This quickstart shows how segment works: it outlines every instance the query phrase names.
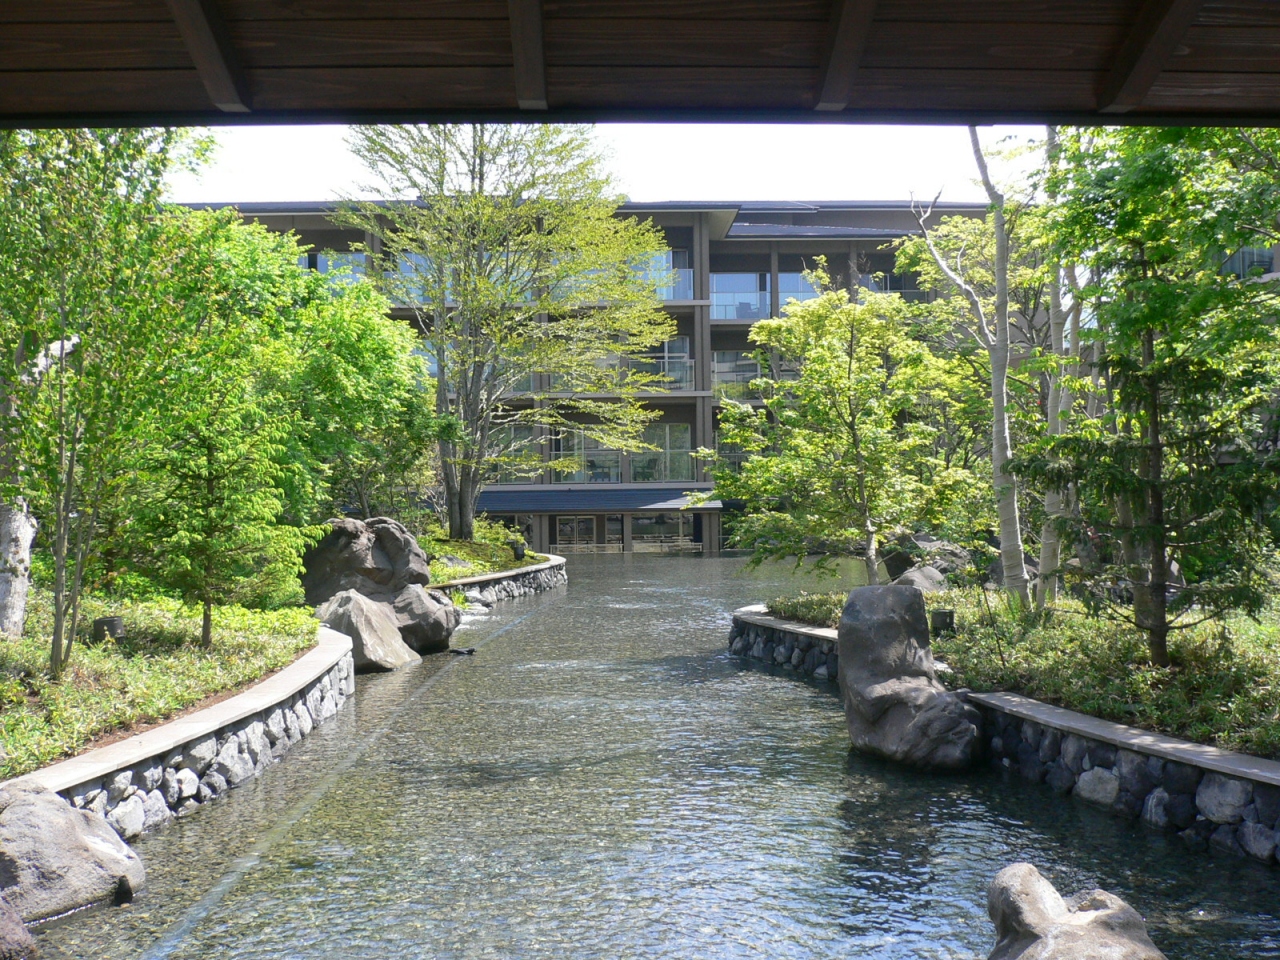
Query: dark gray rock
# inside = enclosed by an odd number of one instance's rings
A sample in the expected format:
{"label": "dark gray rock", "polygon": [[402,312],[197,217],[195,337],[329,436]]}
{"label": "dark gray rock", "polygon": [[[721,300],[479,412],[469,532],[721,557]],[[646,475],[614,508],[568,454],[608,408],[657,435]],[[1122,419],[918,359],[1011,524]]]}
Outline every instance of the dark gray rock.
{"label": "dark gray rock", "polygon": [[1280,787],[1255,782],[1253,790],[1253,801],[1256,809],[1258,822],[1269,827],[1275,827],[1280,819]]}
{"label": "dark gray rock", "polygon": [[1204,771],[1197,767],[1174,761],[1167,761],[1164,768],[1163,785],[1170,794],[1194,794],[1203,776]]}
{"label": "dark gray rock", "polygon": [[303,587],[308,603],[318,606],[344,590],[354,590],[375,600],[390,601],[408,584],[429,584],[429,558],[402,524],[388,518],[375,518],[366,522],[352,519],[334,519],[329,521],[330,531],[304,557]]}
{"label": "dark gray rock", "polygon": [[1061,747],[1061,757],[1065,765],[1077,776],[1084,771],[1084,762],[1087,757],[1088,747],[1088,741],[1074,734],[1068,734],[1063,740]]}
{"label": "dark gray rock", "polygon": [[936,678],[929,643],[929,634],[922,593],[912,587],[892,586],[862,587],[851,592],[842,613],[838,631],[838,667],[848,729],[855,748],[925,769],[955,770],[969,767],[975,758],[981,720],[977,710],[948,692]]}
{"label": "dark gray rock", "polygon": [[1211,833],[1208,841],[1210,849],[1220,852],[1243,857],[1245,853],[1237,838],[1237,827],[1227,824],[1220,824]]}
{"label": "dark gray rock", "polygon": [[1193,825],[1197,818],[1197,812],[1194,795],[1189,794],[1170,794],[1166,804],[1166,812],[1170,826],[1181,830],[1185,830]]}
{"label": "dark gray rock", "polygon": [[1274,830],[1259,823],[1242,822],[1238,828],[1237,833],[1237,841],[1247,855],[1263,862],[1271,862],[1276,848],[1276,834]]}
{"label": "dark gray rock", "polygon": [[[210,770],[202,777],[200,784],[203,789],[199,791],[201,803],[206,802],[226,792],[229,785],[223,777],[215,771]],[[207,789],[209,797],[203,795]]]}
{"label": "dark gray rock", "polygon": [[1238,824],[1243,818],[1244,808],[1252,802],[1252,786],[1250,782],[1227,777],[1214,772],[1210,772],[1205,775],[1196,791],[1196,806],[1206,818],[1218,824]]}
{"label": "dark gray rock", "polygon": [[[52,791],[36,784],[8,784],[0,789],[0,890],[9,906],[27,922],[48,919],[91,904],[111,901],[126,902],[144,885],[145,872],[141,861],[102,817],[85,810],[77,810]],[[124,802],[142,806],[142,800],[135,795]]]}
{"label": "dark gray rock", "polygon": [[901,576],[915,564],[916,558],[911,554],[902,550],[892,550],[880,556],[881,561],[891,580]]}
{"label": "dark gray rock", "polygon": [[26,929],[19,914],[0,897],[0,960],[36,960],[38,952],[34,939]]}
{"label": "dark gray rock", "polygon": [[1169,795],[1161,786],[1151,792],[1145,799],[1142,812],[1142,820],[1149,825],[1157,829],[1168,829],[1170,825],[1168,810]]}
{"label": "dark gray rock", "polygon": [[1049,763],[1057,759],[1060,754],[1063,737],[1062,732],[1054,728],[1046,729],[1041,738],[1038,753],[1041,762]]}
{"label": "dark gray rock", "polygon": [[949,587],[945,576],[937,570],[929,566],[919,566],[907,571],[893,581],[893,585],[900,586],[914,587],[924,593],[934,593],[946,591]]}
{"label": "dark gray rock", "polygon": [[1088,747],[1088,758],[1091,766],[1113,768],[1116,762],[1117,750],[1115,746],[1097,741],[1090,741]]}
{"label": "dark gray rock", "polygon": [[1046,782],[1054,792],[1064,795],[1072,791],[1075,784],[1075,776],[1060,759],[1049,765],[1046,776]]}
{"label": "dark gray rock", "polygon": [[317,609],[316,615],[325,625],[352,638],[354,663],[357,670],[393,670],[408,664],[420,662],[420,657],[401,638],[400,630],[392,608],[386,604],[376,602],[353,590],[346,590],[328,600]]}
{"label": "dark gray rock", "polygon": [[987,960],[1125,960],[1167,960],[1149,939],[1142,917],[1120,898],[1101,890],[1083,891],[1065,901],[1049,882],[1030,864],[1018,863],[1002,869],[990,884],[988,892],[988,912],[995,925],[997,941]]}

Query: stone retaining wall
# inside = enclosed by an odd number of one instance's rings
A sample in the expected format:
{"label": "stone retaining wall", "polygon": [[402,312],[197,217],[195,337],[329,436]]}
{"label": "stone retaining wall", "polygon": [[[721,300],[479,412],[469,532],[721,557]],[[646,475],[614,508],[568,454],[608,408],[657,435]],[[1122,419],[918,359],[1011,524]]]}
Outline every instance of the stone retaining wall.
{"label": "stone retaining wall", "polygon": [[[1280,841],[1280,763],[1173,738],[1084,715],[1009,693],[964,693],[965,698],[984,714],[986,751],[991,763],[1062,794],[1069,794],[1120,817],[1140,819],[1153,828],[1175,832],[1192,847],[1245,855],[1266,863],[1277,863]],[[768,617],[762,604],[735,610],[728,644],[732,653],[778,666],[796,676],[833,680],[838,674],[837,631]]]}
{"label": "stone retaining wall", "polygon": [[734,612],[729,640],[730,653],[771,664],[803,677],[834,682],[838,675],[838,659],[836,630],[808,626],[768,616],[762,604],[742,608]]}
{"label": "stone retaining wall", "polygon": [[195,810],[255,776],[318,725],[333,717],[356,688],[350,638],[321,626],[317,647],[283,670],[233,698],[128,739],[42,769],[10,782],[35,781],[52,789],[77,808],[86,808],[104,816],[120,836],[127,840]]}
{"label": "stone retaining wall", "polygon": [[1246,855],[1270,864],[1276,861],[1280,812],[1280,763],[1191,743],[1099,720],[1012,694],[968,694],[968,699],[984,714],[990,761],[1061,794],[1070,794],[1122,818],[1140,819],[1155,829],[1174,831],[1192,847]]}
{"label": "stone retaining wall", "polygon": [[547,554],[549,560],[516,570],[465,578],[433,585],[435,589],[461,589],[468,603],[490,608],[499,601],[525,596],[567,584],[568,579],[565,558]]}

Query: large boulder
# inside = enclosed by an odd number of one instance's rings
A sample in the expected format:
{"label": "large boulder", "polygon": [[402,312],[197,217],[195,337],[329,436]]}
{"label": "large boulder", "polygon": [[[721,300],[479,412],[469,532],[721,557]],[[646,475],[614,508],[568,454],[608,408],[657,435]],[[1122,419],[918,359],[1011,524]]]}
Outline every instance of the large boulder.
{"label": "large boulder", "polygon": [[35,960],[38,954],[34,939],[23,924],[22,919],[14,909],[8,906],[4,900],[0,898],[0,960]]}
{"label": "large boulder", "polygon": [[373,599],[390,602],[407,584],[430,584],[429,557],[403,525],[389,518],[374,518],[367,521],[348,519],[333,519],[328,522],[331,529],[304,557],[303,587],[308,603],[318,606],[344,590],[353,589]]}
{"label": "large boulder", "polygon": [[987,960],[1167,960],[1149,939],[1143,918],[1120,898],[1101,890],[1081,891],[1065,901],[1033,865],[1016,863],[1001,870],[990,884],[988,892],[988,912],[996,927],[997,942]]}
{"label": "large boulder", "polygon": [[445,594],[422,589],[430,583],[430,556],[420,547],[415,538],[400,522],[387,518],[374,518],[364,521],[349,519],[329,520],[330,532],[304,556],[303,586],[308,603],[321,607],[342,593],[351,591],[384,606],[386,615],[398,623],[402,642],[414,650],[425,653],[447,649],[449,638],[462,617]]}
{"label": "large boulder", "polygon": [[51,918],[88,905],[106,902],[126,903],[144,886],[145,872],[141,860],[121,839],[104,818],[88,810],[76,809],[46,787],[30,783],[10,783],[0,788],[0,896],[27,923]]}
{"label": "large boulder", "polygon": [[969,767],[975,759],[981,720],[976,709],[960,700],[937,680],[929,644],[929,633],[922,593],[913,587],[891,585],[858,588],[851,592],[841,615],[838,632],[839,683],[842,692],[848,729],[855,748],[924,769],[955,770]]}
{"label": "large boulder", "polygon": [[357,670],[374,671],[389,671],[411,663],[419,662],[421,658],[403,640],[391,605],[372,600],[354,590],[345,590],[319,606],[315,614],[325,625],[352,638],[354,666]]}
{"label": "large boulder", "polygon": [[448,598],[438,591],[430,591],[418,584],[409,584],[396,597],[393,606],[394,613],[403,641],[420,655],[441,652],[448,649],[450,637],[458,625],[461,615],[457,608]]}
{"label": "large boulder", "polygon": [[893,581],[893,585],[913,587],[924,593],[933,593],[946,591],[949,587],[946,577],[939,571],[931,566],[925,565],[907,570]]}

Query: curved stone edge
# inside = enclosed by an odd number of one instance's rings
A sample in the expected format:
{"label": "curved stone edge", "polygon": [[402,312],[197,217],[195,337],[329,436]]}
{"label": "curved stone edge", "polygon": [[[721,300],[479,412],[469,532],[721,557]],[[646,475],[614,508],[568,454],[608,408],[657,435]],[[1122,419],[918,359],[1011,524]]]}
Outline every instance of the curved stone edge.
{"label": "curved stone edge", "polygon": [[254,777],[318,725],[334,716],[356,689],[351,638],[320,625],[316,646],[285,668],[231,698],[126,739],[43,768],[5,783],[38,783],[58,793],[72,805],[102,814],[125,840],[179,817]]}
{"label": "curved stone edge", "polygon": [[838,652],[837,631],[773,617],[762,603],[741,608],[733,612],[728,646],[731,653],[775,666],[798,676],[820,681],[835,682],[838,675]]}
{"label": "curved stone edge", "polygon": [[[1280,858],[1280,762],[1195,743],[1101,719],[1011,693],[966,693],[962,695],[985,715],[988,754],[993,764],[1064,795],[1068,794],[1121,818],[1140,819],[1154,829],[1176,832],[1192,848],[1230,853],[1273,864]],[[795,659],[805,644],[830,643],[832,663],[837,664],[836,631],[769,616],[761,603],[735,610],[728,645],[733,654],[781,667],[786,674],[817,679],[836,678],[836,669],[810,669],[809,653]]]}
{"label": "curved stone edge", "polygon": [[567,584],[568,580],[565,557],[547,554],[548,559],[530,566],[454,580],[431,585],[432,589],[462,589],[467,602],[489,608],[500,600],[506,600],[552,589]]}

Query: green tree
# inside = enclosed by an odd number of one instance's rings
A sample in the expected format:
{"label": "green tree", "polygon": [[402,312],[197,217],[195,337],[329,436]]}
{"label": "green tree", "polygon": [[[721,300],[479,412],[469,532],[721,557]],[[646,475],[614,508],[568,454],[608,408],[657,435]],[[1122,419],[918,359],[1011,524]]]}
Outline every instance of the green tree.
{"label": "green tree", "polygon": [[[852,302],[846,290],[825,289],[817,298],[788,304],[781,317],[754,324],[750,336],[761,348],[761,363],[774,363],[777,373],[794,368],[796,378],[766,377],[760,383],[766,399],[760,409],[727,401],[722,412],[721,439],[753,454],[738,471],[716,470],[716,496],[745,500],[747,512],[734,526],[737,542],[753,548],[755,561],[821,552],[846,553],[858,548],[865,558],[868,582],[878,584],[879,544],[884,531],[919,520],[929,509],[947,509],[941,500],[965,487],[963,471],[932,458],[937,426],[925,411],[948,404],[946,367],[913,333],[907,307],[897,295],[865,294],[861,302]],[[813,274],[814,284],[826,288],[826,276]]]}
{"label": "green tree", "polygon": [[667,277],[647,269],[665,246],[655,227],[615,216],[620,201],[585,127],[479,124],[357,127],[350,146],[375,177],[386,203],[349,202],[341,219],[375,235],[370,279],[395,302],[411,308],[435,377],[435,412],[458,426],[439,440],[440,466],[451,538],[471,539],[477,498],[486,480],[540,458],[529,456],[546,431],[580,430],[608,447],[637,448],[644,424],[656,415],[637,401],[636,394],[661,388],[661,378],[626,361],[672,336],[673,322],[661,311],[656,289]]}
{"label": "green tree", "polygon": [[[1169,631],[1236,607],[1257,613],[1267,595],[1265,571],[1272,540],[1269,525],[1280,485],[1280,462],[1260,426],[1280,387],[1280,359],[1274,329],[1278,295],[1274,284],[1222,271],[1224,254],[1256,240],[1252,224],[1273,221],[1277,196],[1220,148],[1239,141],[1234,133],[1126,128],[1065,134],[1056,178],[1055,235],[1061,255],[1087,265],[1093,280],[1081,292],[1093,315],[1090,331],[1104,404],[1094,417],[1077,401],[1058,436],[1051,436],[1015,465],[1017,472],[1040,479],[1063,493],[1078,491],[1078,514],[1060,521],[1080,552],[1081,566],[1070,571],[1098,604],[1129,617],[1146,635],[1152,662],[1168,666]],[[1132,608],[1116,602],[1131,592]],[[1186,582],[1172,575],[1178,563]]]}
{"label": "green tree", "polygon": [[83,576],[101,506],[118,494],[150,393],[145,386],[168,355],[168,331],[153,315],[156,272],[164,262],[155,256],[163,175],[184,142],[178,132],[166,130],[63,130],[0,132],[0,327],[3,393],[3,504],[20,511],[28,502],[45,529],[53,562],[54,623],[49,663],[55,676],[66,666],[76,628]]}
{"label": "green tree", "polygon": [[160,289],[175,344],[169,361],[149,389],[151,416],[140,436],[138,490],[127,505],[134,523],[133,536],[149,544],[149,569],[161,584],[202,608],[202,643],[210,643],[213,605],[294,585],[309,532],[301,525],[284,522],[287,448],[301,421],[300,409],[288,389],[299,354],[299,314],[330,299],[320,280],[298,269],[295,238],[270,234],[258,225],[243,225],[233,210],[220,213],[171,213],[163,219],[169,267]]}

